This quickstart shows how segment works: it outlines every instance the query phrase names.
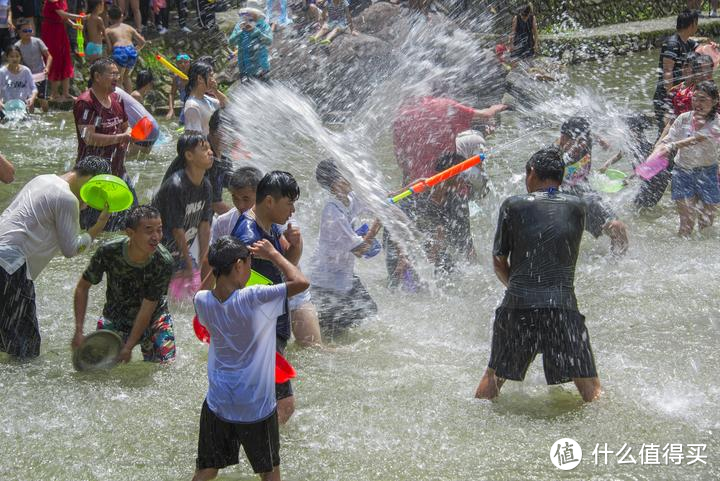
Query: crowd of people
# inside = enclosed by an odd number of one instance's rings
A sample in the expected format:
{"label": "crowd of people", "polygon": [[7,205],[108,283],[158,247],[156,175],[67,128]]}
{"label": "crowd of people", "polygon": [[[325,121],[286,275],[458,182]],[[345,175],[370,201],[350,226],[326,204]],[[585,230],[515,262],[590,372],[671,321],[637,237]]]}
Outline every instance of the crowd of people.
{"label": "crowd of people", "polygon": [[[91,287],[106,278],[105,304],[94,327],[118,333],[123,342],[118,361],[129,362],[139,344],[144,361],[170,363],[177,354],[168,290],[173,283],[199,278],[193,300],[198,320],[210,332],[209,389],[201,410],[195,480],[213,479],[220,469],[236,463],[242,445],[253,468],[264,479],[280,480],[278,426],[288,422],[296,408],[292,381],[275,384],[272,368],[276,351],[282,355],[293,336],[302,346],[321,346],[377,313],[379,308],[355,271],[356,260],[376,256],[384,246],[389,285],[412,292],[425,289],[412,259],[392,237],[377,219],[333,158],[318,161],[314,179],[329,197],[321,212],[318,239],[307,277],[297,267],[304,254],[304,237],[292,218],[301,190],[292,173],[246,165],[231,167],[222,137],[223,109],[229,104],[216,80],[211,56],[194,60],[180,52],[174,60],[188,79],[173,78],[168,117],[174,116],[176,99],[182,103],[181,120],[185,129],[177,141],[177,153],[149,202],[141,203],[125,168],[126,155],[134,149],[151,149],[158,134],[141,140],[131,137],[131,127],[149,114],[140,108],[153,75],[139,71],[134,90],[129,76],[143,42],[138,2],[129,1],[136,27],[121,23],[129,2],[110,7],[105,24],[103,1],[91,0],[86,26],[100,37],[91,36],[93,58],[87,89],[73,101],[78,151],[73,169],[61,175],[43,174],[26,183],[0,217],[0,350],[19,359],[35,359],[41,351],[34,282],[58,250],[67,258],[92,251],[74,292],[75,330],[70,344],[74,350],[83,344]],[[495,319],[490,359],[475,396],[493,399],[506,379],[521,381],[537,353],[542,353],[548,385],[573,381],[586,402],[598,398],[601,390],[588,332],[574,293],[574,272],[583,231],[609,236],[612,252],[620,257],[629,247],[627,227],[589,183],[594,142],[605,144],[586,117],[575,115],[562,122],[555,145],[539,149],[525,164],[526,194],[509,197],[501,206],[492,254],[495,273],[507,289]],[[650,121],[640,114],[628,118],[635,166],[655,153],[670,158],[668,169],[642,184],[635,204],[644,208],[658,203],[669,182],[679,215],[681,236],[711,226],[720,195],[718,180],[720,124],[717,118],[719,94],[712,80],[713,63],[690,38],[697,29],[697,12],[684,11],[677,18],[677,32],[662,45],[654,105],[660,138],[653,144],[644,136]],[[458,103],[439,85],[430,95],[410,98],[401,104],[392,126],[395,156],[405,184],[412,185],[486,151],[498,114],[509,109],[504,103],[479,109]],[[399,206],[427,237],[422,247],[439,277],[479,258],[470,227],[469,201],[482,201],[490,187],[483,163],[404,202]],[[9,47],[0,75],[0,93],[25,90],[29,108],[41,97],[33,77],[42,72],[67,95],[66,80],[72,76],[72,64],[65,61],[67,41],[35,39],[33,18],[17,21],[21,39]],[[262,10],[246,6],[229,41],[238,48],[238,70],[247,80],[269,81],[268,50],[274,28]],[[85,206],[80,194],[82,186],[101,173],[123,178],[135,198],[130,210],[115,214]],[[512,45],[518,58],[532,57],[536,48],[536,26],[531,6],[515,17]],[[327,0],[327,22],[313,38],[325,42],[353,24],[346,0]],[[59,32],[76,17],[66,11],[64,0],[47,1],[44,22]],[[0,153],[0,182],[13,182],[15,169]],[[127,235],[91,247],[105,230],[122,231]],[[245,287],[253,271],[272,284]],[[103,42],[112,48],[113,57],[104,57]],[[618,155],[601,167],[601,172],[618,160]],[[232,206],[224,202],[223,190],[228,191]]]}

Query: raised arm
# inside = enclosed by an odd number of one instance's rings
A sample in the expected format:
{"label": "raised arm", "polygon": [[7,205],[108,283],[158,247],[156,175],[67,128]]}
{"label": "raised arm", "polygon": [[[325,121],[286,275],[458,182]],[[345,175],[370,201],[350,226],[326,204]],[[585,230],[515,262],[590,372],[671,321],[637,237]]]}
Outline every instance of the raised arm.
{"label": "raised arm", "polygon": [[356,257],[360,257],[368,251],[372,246],[374,240],[381,227],[380,221],[376,219],[363,238],[363,243],[351,251]]}
{"label": "raised arm", "polygon": [[283,237],[287,242],[287,247],[285,253],[285,258],[295,265],[298,265],[303,251],[303,240],[299,229],[292,226],[290,222],[287,229],[283,235]]}
{"label": "raised arm", "polygon": [[264,239],[253,244],[249,249],[253,255],[272,261],[280,270],[286,280],[287,296],[291,297],[305,291],[310,286],[309,282],[297,266],[293,264],[279,253],[268,240]]}

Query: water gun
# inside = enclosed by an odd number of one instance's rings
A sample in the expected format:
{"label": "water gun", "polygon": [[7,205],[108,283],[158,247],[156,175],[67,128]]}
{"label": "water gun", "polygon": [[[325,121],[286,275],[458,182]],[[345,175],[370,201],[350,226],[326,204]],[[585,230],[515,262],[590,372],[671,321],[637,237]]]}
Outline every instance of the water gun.
{"label": "water gun", "polygon": [[156,59],[164,66],[173,73],[183,80],[188,81],[188,76],[165,58],[165,57],[157,53]]}
{"label": "water gun", "polygon": [[406,190],[388,199],[389,203],[397,203],[401,200],[414,194],[420,193],[424,191],[428,188],[436,185],[455,176],[460,173],[473,167],[485,160],[485,154],[479,154],[463,161],[425,180],[418,181]]}
{"label": "water gun", "polygon": [[80,58],[85,56],[84,47],[84,39],[83,26],[82,21],[84,17],[84,13],[80,12],[80,17],[77,21],[76,39],[77,49],[77,54]]}

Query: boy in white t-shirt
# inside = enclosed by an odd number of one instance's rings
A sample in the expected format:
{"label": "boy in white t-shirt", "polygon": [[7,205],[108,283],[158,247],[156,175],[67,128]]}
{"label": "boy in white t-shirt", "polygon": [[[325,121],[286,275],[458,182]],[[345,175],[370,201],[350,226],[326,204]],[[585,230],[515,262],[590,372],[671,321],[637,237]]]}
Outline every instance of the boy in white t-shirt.
{"label": "boy in white t-shirt", "polygon": [[[228,189],[231,194],[234,208],[227,212],[217,217],[213,223],[211,233],[211,243],[222,236],[231,235],[240,215],[254,206],[256,198],[256,188],[263,176],[259,170],[251,166],[244,166],[237,169],[230,178]],[[289,306],[292,331],[297,343],[304,347],[318,346],[322,343],[316,307],[311,302],[310,292],[306,291],[300,295],[289,299]],[[204,283],[204,287],[213,286],[214,278],[210,275]]]}
{"label": "boy in white t-shirt", "polygon": [[379,251],[379,244],[375,238],[381,226],[377,219],[365,232],[355,229],[352,223],[361,214],[363,207],[353,193],[351,184],[340,172],[333,160],[324,160],[319,163],[316,169],[316,178],[319,184],[333,195],[322,211],[318,241],[311,265],[312,295],[318,310],[323,335],[332,335],[338,331],[354,325],[377,312],[377,306],[359,279],[354,273],[355,257],[371,257]]}
{"label": "boy in white t-shirt", "polygon": [[[216,478],[219,469],[239,463],[239,447],[242,446],[253,469],[264,480],[280,481],[279,435],[275,389],[276,324],[278,316],[283,314],[286,298],[301,293],[309,287],[309,283],[300,270],[281,255],[267,239],[261,239],[248,248],[238,238],[226,236],[214,241],[207,256],[216,278],[216,287],[211,291],[204,290],[197,293],[194,302],[198,319],[210,332],[210,345],[208,359],[208,393],[201,410],[198,453],[193,481],[202,481]],[[257,285],[245,288],[251,269],[250,252],[253,256],[271,261],[281,270],[286,282],[269,286]]]}

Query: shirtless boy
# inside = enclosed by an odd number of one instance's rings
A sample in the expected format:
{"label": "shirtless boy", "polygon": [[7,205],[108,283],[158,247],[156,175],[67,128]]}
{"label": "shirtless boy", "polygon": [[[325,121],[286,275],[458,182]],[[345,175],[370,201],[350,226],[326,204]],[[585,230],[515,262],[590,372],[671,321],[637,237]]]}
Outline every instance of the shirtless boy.
{"label": "shirtless boy", "polygon": [[145,44],[145,39],[132,27],[122,22],[122,15],[118,6],[113,6],[109,9],[108,14],[110,21],[110,26],[105,30],[107,43],[113,54],[112,57],[118,66],[120,71],[121,83],[125,91],[132,92],[132,87],[130,80],[130,74],[137,61],[137,51],[143,48]]}

